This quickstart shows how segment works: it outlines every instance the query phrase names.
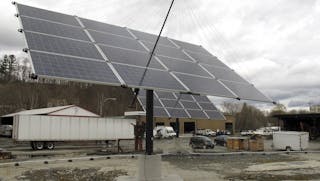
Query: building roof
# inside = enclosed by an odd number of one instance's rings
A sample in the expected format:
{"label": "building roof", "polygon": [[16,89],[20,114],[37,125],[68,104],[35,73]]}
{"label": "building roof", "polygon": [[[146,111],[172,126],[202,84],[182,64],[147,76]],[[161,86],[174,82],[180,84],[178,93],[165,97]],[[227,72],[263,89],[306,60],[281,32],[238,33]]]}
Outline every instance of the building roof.
{"label": "building roof", "polygon": [[296,120],[302,120],[300,121],[307,120],[320,120],[320,113],[303,113],[299,114],[281,114],[273,115],[273,117],[275,117],[285,121]]}
{"label": "building roof", "polygon": [[74,116],[93,117],[100,117],[100,116],[96,114],[77,106],[73,105],[68,105],[64,106],[61,106],[45,108],[36,109],[20,111],[20,112],[13,113],[1,116],[2,117],[12,117],[16,115],[50,115],[69,116]]}

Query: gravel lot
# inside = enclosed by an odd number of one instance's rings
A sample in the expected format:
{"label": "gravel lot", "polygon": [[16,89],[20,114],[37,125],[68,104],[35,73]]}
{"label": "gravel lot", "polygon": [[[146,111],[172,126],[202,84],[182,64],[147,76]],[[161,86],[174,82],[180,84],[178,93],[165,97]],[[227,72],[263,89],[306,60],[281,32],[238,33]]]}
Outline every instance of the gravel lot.
{"label": "gravel lot", "polygon": [[[155,145],[154,149],[156,152],[171,153],[181,153],[177,155],[165,155],[162,159],[162,172],[164,175],[169,174],[175,174],[179,175],[186,181],[201,180],[205,181],[214,180],[320,180],[320,153],[310,153],[306,154],[302,153],[260,154],[244,154],[228,155],[225,147],[217,146],[212,150],[206,150],[207,152],[218,153],[227,153],[222,155],[198,156],[188,154],[193,151],[188,145],[189,138],[185,137],[177,140],[155,140]],[[62,146],[53,151],[33,151],[26,145],[6,146],[8,150],[12,150],[17,154],[35,154],[31,157],[20,158],[9,164],[4,164],[9,160],[2,160],[0,164],[0,180],[85,180],[114,180],[117,176],[124,175],[134,176],[137,172],[137,157],[132,158],[130,155],[124,157],[114,156],[96,158],[90,161],[89,157],[84,158],[89,152],[93,158],[101,150],[101,146],[87,145],[84,147],[78,147],[73,145],[64,147]],[[319,142],[311,142],[311,150],[320,150]],[[3,139],[1,139],[0,145],[5,145]],[[19,161],[19,166],[14,166],[14,163]],[[270,144],[270,140],[266,140],[265,144]],[[77,160],[78,156],[84,159]],[[11,140],[6,140],[9,145]],[[67,161],[70,159],[74,160],[71,162]],[[44,160],[49,162],[44,164]],[[62,158],[65,160],[57,160]],[[30,162],[23,162],[25,160]]]}

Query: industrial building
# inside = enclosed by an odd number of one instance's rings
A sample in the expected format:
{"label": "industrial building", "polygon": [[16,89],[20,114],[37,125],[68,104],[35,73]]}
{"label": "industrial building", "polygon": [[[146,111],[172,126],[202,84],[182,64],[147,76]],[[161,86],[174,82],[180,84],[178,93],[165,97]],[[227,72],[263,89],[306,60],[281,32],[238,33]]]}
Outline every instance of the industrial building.
{"label": "industrial building", "polygon": [[309,132],[310,136],[310,139],[316,139],[320,134],[320,113],[304,113],[300,114],[280,114],[272,116],[275,117],[279,119],[279,124],[283,130],[292,131],[304,131]]}

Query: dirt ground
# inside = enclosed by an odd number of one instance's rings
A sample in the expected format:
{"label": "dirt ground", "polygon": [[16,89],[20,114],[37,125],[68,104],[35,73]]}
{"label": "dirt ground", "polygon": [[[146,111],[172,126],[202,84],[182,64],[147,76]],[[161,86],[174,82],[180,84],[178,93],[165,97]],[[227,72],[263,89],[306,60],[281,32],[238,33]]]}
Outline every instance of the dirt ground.
{"label": "dirt ground", "polygon": [[[312,180],[320,180],[320,153],[296,153],[262,154],[240,154],[200,155],[190,155],[193,151],[188,145],[188,138],[182,138],[178,140],[156,140],[154,150],[163,153],[181,153],[176,155],[166,155],[162,156],[162,171],[163,175],[175,174],[180,176],[186,181],[190,181],[199,180],[203,181],[220,180]],[[135,176],[138,170],[137,165],[137,157],[130,154],[123,156],[104,155],[103,157],[95,157],[101,148],[87,146],[82,148],[76,147],[57,147],[57,150],[51,151],[33,151],[26,145],[21,145],[11,146],[7,145],[6,148],[12,151],[16,154],[29,154],[34,155],[31,157],[19,158],[10,163],[6,160],[0,161],[0,181],[13,180],[51,180],[56,181],[60,180],[64,181],[79,180],[101,180],[112,181],[117,177],[123,175]],[[206,150],[211,153],[227,153],[226,147],[217,146],[212,150]],[[319,142],[312,142],[310,150],[320,150]],[[265,145],[270,144],[270,141],[266,141]],[[13,165],[18,162],[19,166]],[[90,160],[91,157],[96,159]],[[87,156],[90,152],[90,157]]]}
{"label": "dirt ground", "polygon": [[[203,180],[201,181],[218,180],[320,180],[320,158],[318,153],[316,154],[307,154],[257,155],[247,155],[191,156],[181,155],[183,156],[163,156],[162,161],[162,172],[164,175],[169,174],[176,174],[180,176],[186,181]],[[0,165],[0,180],[62,180],[66,181],[77,180],[103,180],[110,181],[121,175],[125,175],[134,176],[137,172],[137,158],[125,157],[112,157],[111,155],[110,159],[98,159],[92,160],[88,159],[84,160],[73,160],[73,162],[64,161],[54,162],[54,158],[48,159],[48,164],[41,162],[20,162],[20,166],[14,166],[14,164],[6,165]]]}

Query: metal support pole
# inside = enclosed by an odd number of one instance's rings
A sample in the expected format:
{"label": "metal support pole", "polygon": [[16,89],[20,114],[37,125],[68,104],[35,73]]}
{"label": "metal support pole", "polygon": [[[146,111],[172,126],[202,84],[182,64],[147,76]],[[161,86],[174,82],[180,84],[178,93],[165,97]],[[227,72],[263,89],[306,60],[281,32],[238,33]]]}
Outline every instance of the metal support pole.
{"label": "metal support pole", "polygon": [[176,137],[179,138],[180,126],[179,118],[176,118]]}
{"label": "metal support pole", "polygon": [[146,90],[146,147],[146,155],[151,155],[153,152],[153,90]]}

